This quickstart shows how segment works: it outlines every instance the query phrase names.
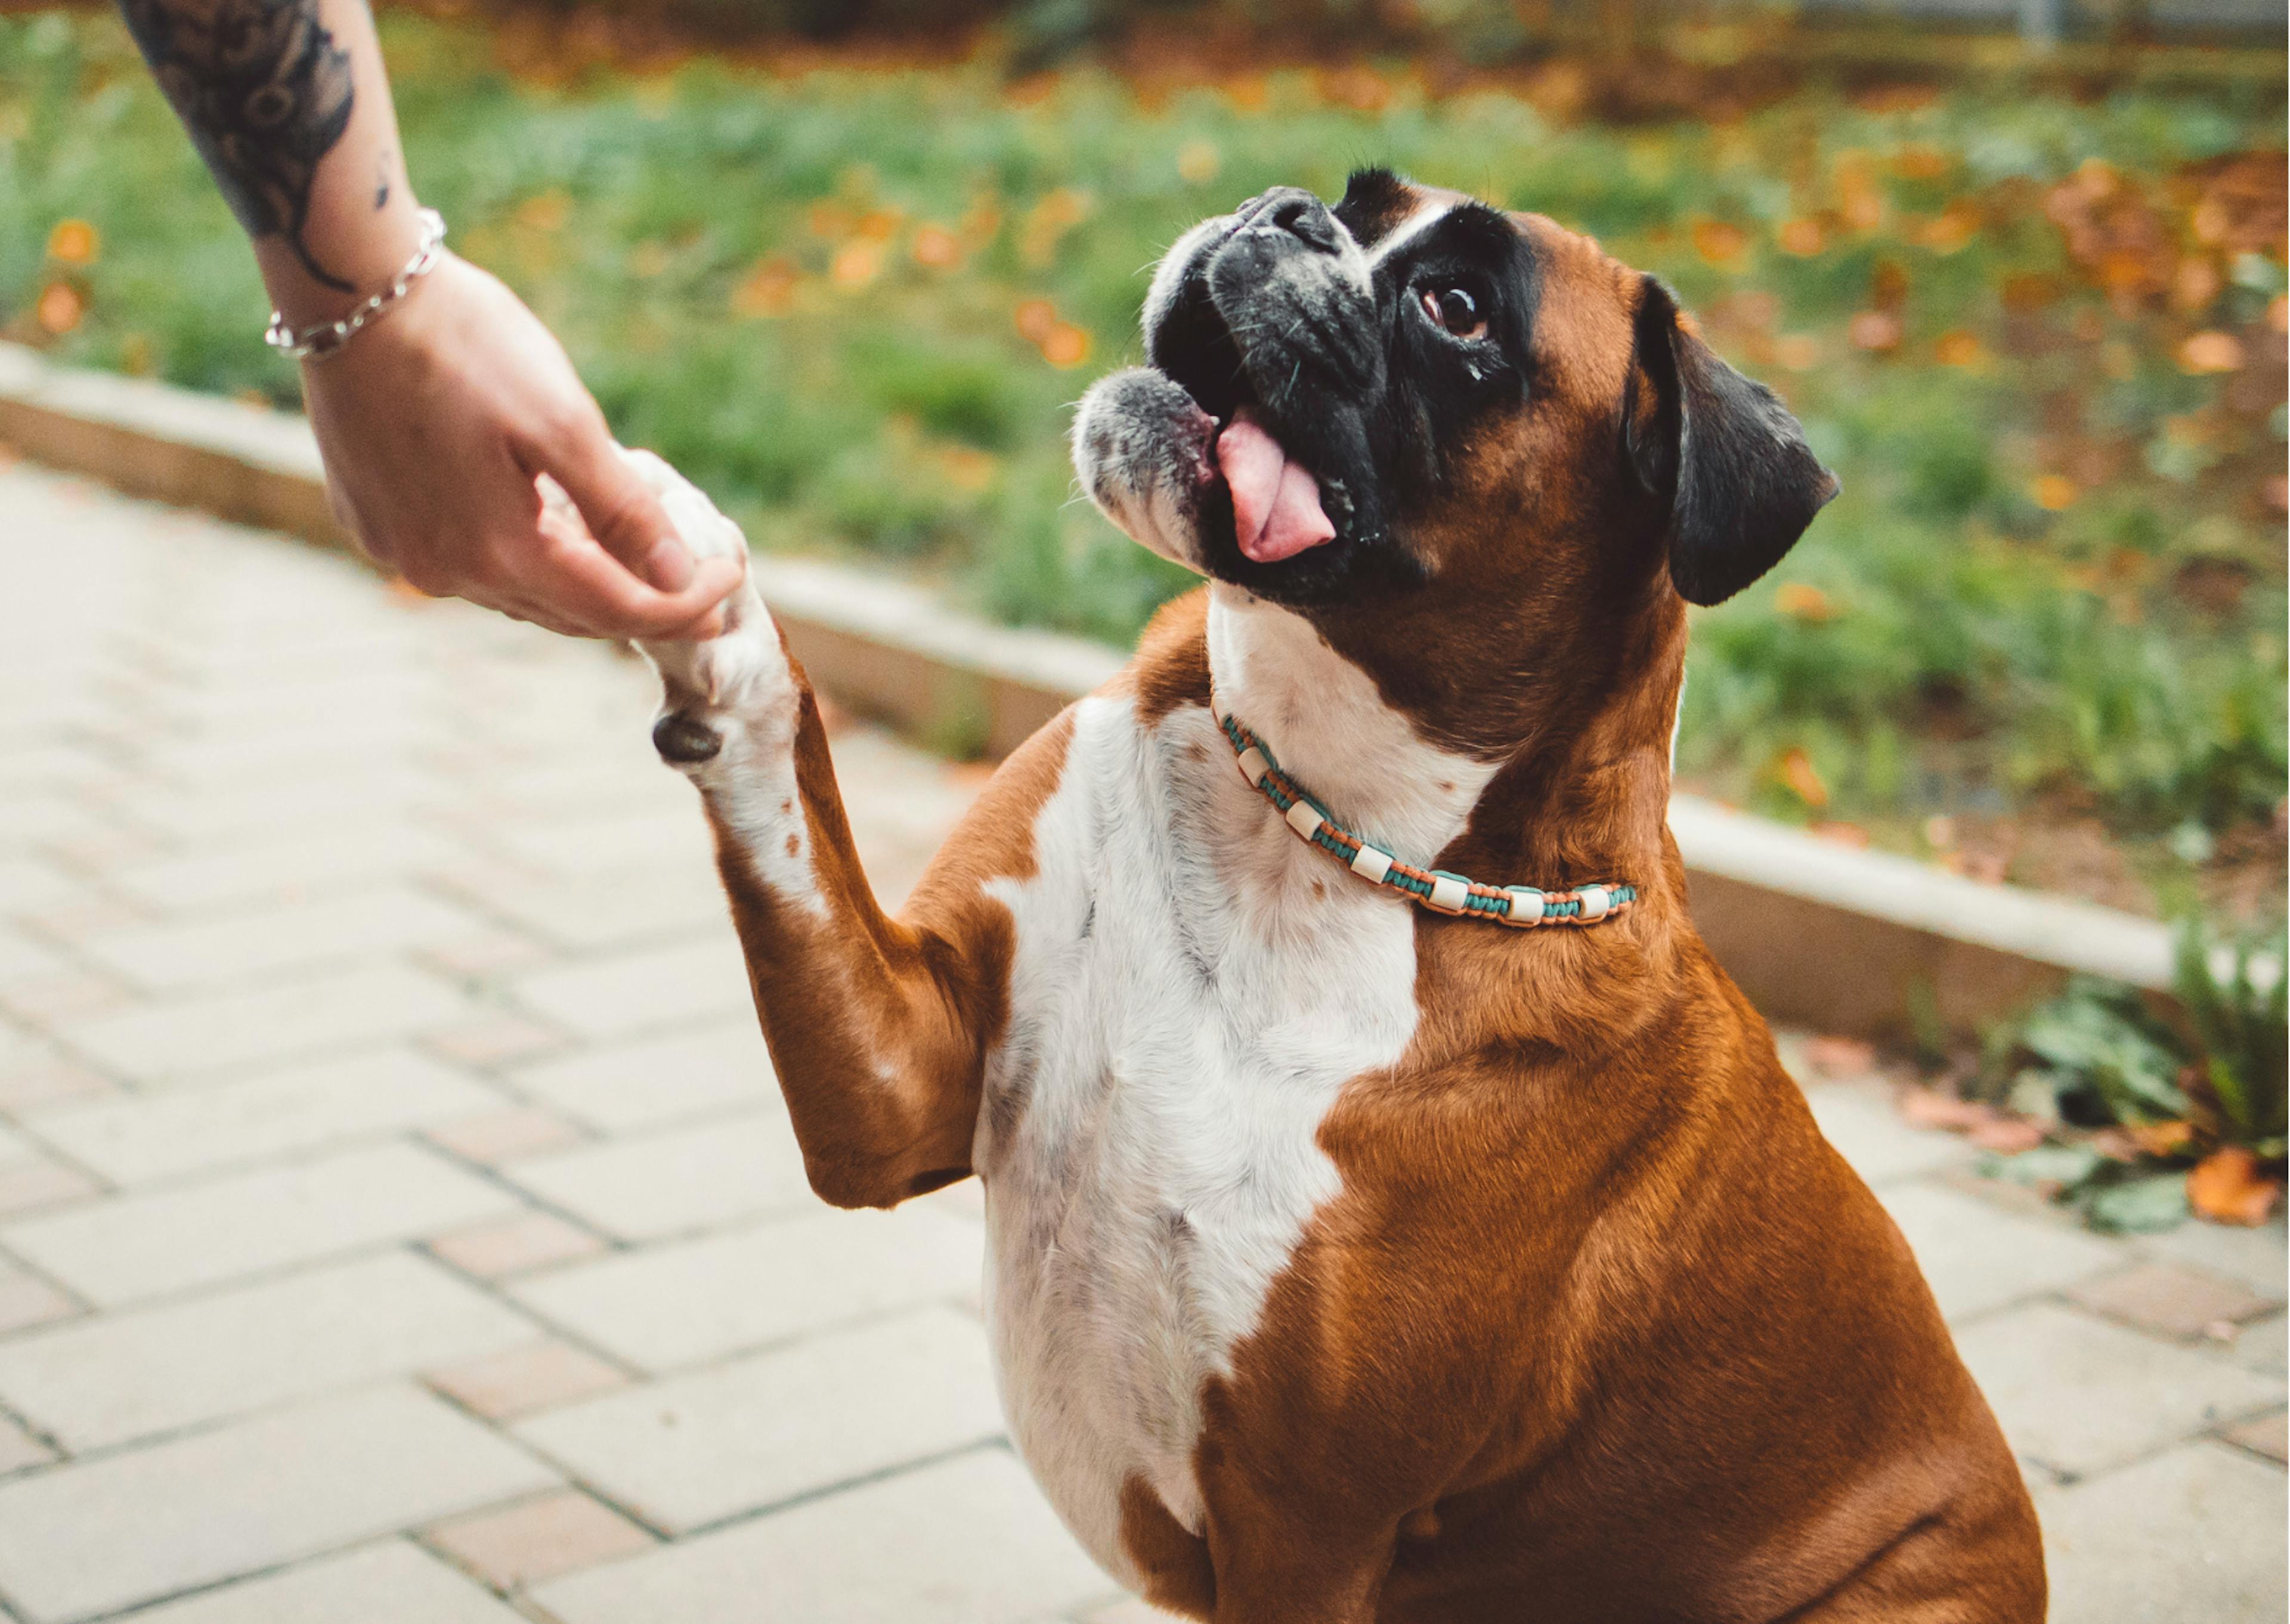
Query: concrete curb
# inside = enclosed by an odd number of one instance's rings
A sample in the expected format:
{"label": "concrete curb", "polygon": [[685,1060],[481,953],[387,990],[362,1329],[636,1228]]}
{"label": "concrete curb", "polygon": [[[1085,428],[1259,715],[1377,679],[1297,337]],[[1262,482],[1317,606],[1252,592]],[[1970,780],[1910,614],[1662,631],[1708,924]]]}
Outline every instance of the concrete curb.
{"label": "concrete curb", "polygon": [[[1722,963],[1768,1017],[1838,1033],[1897,1037],[1909,1030],[1920,1006],[1960,1030],[2002,1015],[2079,971],[2159,990],[2170,985],[2173,941],[2165,926],[2134,916],[2019,888],[1977,884],[1902,857],[1849,849],[1687,795],[1674,796],[1669,820],[1688,867],[1694,918]],[[1096,687],[1125,661],[1123,651],[1080,639],[996,627],[949,608],[923,588],[836,565],[757,556],[757,580],[792,647],[821,686],[843,702],[941,746],[1005,754],[1073,699]],[[356,555],[326,505],[322,466],[304,420],[145,381],[52,367],[30,349],[0,343],[0,441],[34,460],[100,478],[130,493],[293,535]]]}

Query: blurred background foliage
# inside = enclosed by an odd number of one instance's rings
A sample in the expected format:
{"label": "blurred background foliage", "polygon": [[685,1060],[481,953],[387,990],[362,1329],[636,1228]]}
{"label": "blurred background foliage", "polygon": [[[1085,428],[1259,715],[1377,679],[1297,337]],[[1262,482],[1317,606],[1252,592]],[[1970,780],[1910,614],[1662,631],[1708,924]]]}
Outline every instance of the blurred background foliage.
{"label": "blurred background foliage", "polygon": [[[2285,784],[2285,156],[2280,75],[2141,88],[2126,76],[1947,76],[1907,65],[1854,69],[1490,47],[1416,57],[1346,55],[1271,67],[1205,23],[1165,52],[1133,38],[1093,64],[1023,71],[1054,18],[980,48],[782,44],[717,50],[597,20],[517,13],[494,22],[396,12],[382,20],[413,179],[466,255],[503,275],[563,337],[625,440],[652,445],[704,484],[765,548],[865,555],[1007,620],[1125,641],[1185,579],[1121,539],[1074,497],[1061,441],[1069,404],[1095,373],[1136,356],[1135,316],[1152,261],[1193,220],[1277,182],[1335,194],[1349,167],[1372,161],[1555,217],[1673,282],[1718,349],[1787,395],[1846,490],[1775,576],[1697,626],[1679,763],[1687,783],[1734,802],[1957,866],[2162,912],[2203,900],[2244,916],[2280,910]],[[116,24],[102,11],[0,15],[0,332],[66,360],[293,404],[295,377],[254,341],[266,313],[243,243]],[[1419,0],[1363,22],[1373,33],[1429,25]],[[1468,41],[1472,12],[1430,20]]]}

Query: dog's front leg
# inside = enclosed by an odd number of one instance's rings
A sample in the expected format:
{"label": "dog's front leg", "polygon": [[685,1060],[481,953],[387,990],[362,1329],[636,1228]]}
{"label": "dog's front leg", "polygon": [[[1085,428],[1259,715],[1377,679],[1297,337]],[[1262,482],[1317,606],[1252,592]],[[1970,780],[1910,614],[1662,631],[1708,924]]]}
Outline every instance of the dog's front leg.
{"label": "dog's front leg", "polygon": [[[746,957],[755,1003],[814,1190],[837,1206],[888,1206],[969,1173],[982,1059],[982,1024],[994,1014],[973,937],[989,924],[958,916],[890,920],[877,905],[857,860],[813,694],[750,583],[744,583],[726,606],[725,631],[708,642],[645,644],[664,682],[665,700],[653,735],[661,756],[697,786],[714,831],[718,864]],[[702,556],[746,547],[737,529],[658,458],[634,454],[693,552]]]}

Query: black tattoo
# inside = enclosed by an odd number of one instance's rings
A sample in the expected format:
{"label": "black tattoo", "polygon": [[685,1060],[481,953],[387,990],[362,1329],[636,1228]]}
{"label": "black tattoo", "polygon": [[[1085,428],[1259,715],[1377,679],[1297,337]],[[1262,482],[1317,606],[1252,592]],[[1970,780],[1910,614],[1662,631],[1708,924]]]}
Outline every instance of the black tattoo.
{"label": "black tattoo", "polygon": [[125,22],[242,226],[251,236],[280,235],[314,278],[347,292],[353,286],[316,264],[304,238],[318,164],[340,139],[350,120],[354,91],[348,56],[318,22],[318,0],[119,0]]}
{"label": "black tattoo", "polygon": [[386,148],[378,159],[373,207],[378,212],[386,206],[391,189],[390,180],[392,154]]}

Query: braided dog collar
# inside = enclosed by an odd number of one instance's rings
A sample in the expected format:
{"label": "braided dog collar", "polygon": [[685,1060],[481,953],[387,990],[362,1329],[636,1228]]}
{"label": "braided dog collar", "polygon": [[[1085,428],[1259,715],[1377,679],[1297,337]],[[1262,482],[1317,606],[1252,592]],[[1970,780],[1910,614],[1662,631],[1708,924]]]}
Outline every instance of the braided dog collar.
{"label": "braided dog collar", "polygon": [[1233,748],[1243,777],[1279,812],[1295,835],[1331,854],[1370,883],[1402,892],[1421,906],[1438,913],[1470,916],[1519,928],[1548,924],[1588,925],[1616,916],[1637,898],[1634,886],[1603,883],[1550,893],[1532,887],[1486,885],[1445,871],[1419,869],[1333,823],[1321,806],[1279,767],[1262,740],[1231,716],[1221,716],[1219,723]]}

